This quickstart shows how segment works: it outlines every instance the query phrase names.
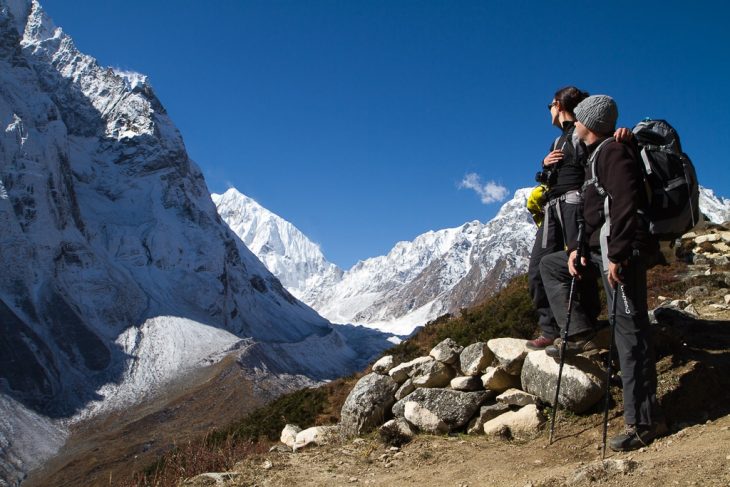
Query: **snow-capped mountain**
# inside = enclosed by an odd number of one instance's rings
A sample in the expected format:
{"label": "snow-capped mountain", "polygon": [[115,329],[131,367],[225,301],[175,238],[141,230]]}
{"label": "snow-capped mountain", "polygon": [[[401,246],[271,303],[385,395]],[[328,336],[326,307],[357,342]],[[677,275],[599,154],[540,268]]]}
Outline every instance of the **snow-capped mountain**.
{"label": "snow-capped mountain", "polygon": [[711,222],[720,223],[730,221],[730,199],[714,195],[714,190],[700,186],[700,195],[699,202],[700,210]]}
{"label": "snow-capped mountain", "polygon": [[[525,208],[525,201],[530,189],[518,190],[510,201],[504,204],[494,219],[485,224],[473,220],[459,227],[428,232],[409,242],[400,242],[386,255],[361,261],[346,272],[333,271],[317,247],[282,218],[270,212],[232,188],[223,197],[214,196],[220,215],[283,283],[296,282],[296,292],[305,302],[331,321],[337,323],[357,323],[398,334],[408,334],[416,327],[445,313],[473,305],[499,289],[513,276],[526,272],[529,256],[535,236],[535,226]],[[715,196],[712,190],[700,187],[700,209],[711,221],[720,222],[730,220],[730,200]],[[287,280],[287,275],[292,275],[290,262],[296,262],[296,269],[306,269],[297,280]],[[316,248],[316,259],[311,263],[305,262],[307,257],[299,248]],[[324,274],[317,276],[318,269],[326,269]],[[281,268],[287,269],[283,274],[278,273]],[[292,249],[285,242],[293,242]]]}
{"label": "snow-capped mountain", "polygon": [[[300,269],[327,269],[324,275],[299,274],[299,282],[312,282],[315,287],[297,288],[303,300],[332,322],[361,324],[397,334],[408,334],[416,327],[442,314],[468,306],[498,289],[511,277],[525,271],[535,231],[534,223],[525,209],[525,201],[529,190],[517,190],[513,199],[505,204],[494,219],[485,225],[475,220],[459,227],[424,233],[410,242],[398,242],[387,255],[363,260],[344,273],[320,265],[325,260],[318,248],[288,222],[255,204],[232,188],[223,197],[213,196],[222,217],[274,273],[286,282],[287,274],[281,275],[276,271],[295,261]],[[317,248],[317,260],[310,265],[301,262],[303,255],[300,248]],[[296,244],[290,249],[286,244],[287,240]]]}
{"label": "snow-capped mountain", "polygon": [[0,479],[12,485],[64,443],[66,423],[96,412],[123,407],[151,396],[168,381],[235,351],[240,366],[255,373],[275,369],[278,381],[288,376],[310,381],[336,377],[356,369],[358,356],[339,332],[313,310],[295,299],[219,218],[198,166],[188,157],[182,138],[144,76],[99,66],[93,58],[78,51],[71,38],[53,25],[36,0],[0,0],[0,179],[5,187],[0,198],[0,473]]}
{"label": "snow-capped mountain", "polygon": [[319,247],[308,239],[305,235],[292,224],[263,207],[251,198],[238,192],[235,188],[231,188],[222,195],[212,194],[212,198],[221,217],[249,248],[281,282],[284,287],[297,298],[305,302],[311,302],[316,297],[312,294],[318,289],[329,287],[341,279],[344,271],[326,260]]}

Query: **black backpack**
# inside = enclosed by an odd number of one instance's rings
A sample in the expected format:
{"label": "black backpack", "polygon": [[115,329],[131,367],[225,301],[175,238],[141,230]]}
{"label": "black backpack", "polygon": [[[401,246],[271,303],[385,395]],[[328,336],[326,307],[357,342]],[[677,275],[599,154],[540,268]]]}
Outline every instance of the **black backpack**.
{"label": "black backpack", "polygon": [[700,216],[699,203],[699,188],[694,165],[687,155],[682,151],[679,136],[674,128],[664,120],[654,120],[646,118],[634,127],[633,132],[640,149],[640,159],[649,198],[649,205],[644,212],[649,224],[649,232],[661,240],[674,240],[694,227],[699,221]]}

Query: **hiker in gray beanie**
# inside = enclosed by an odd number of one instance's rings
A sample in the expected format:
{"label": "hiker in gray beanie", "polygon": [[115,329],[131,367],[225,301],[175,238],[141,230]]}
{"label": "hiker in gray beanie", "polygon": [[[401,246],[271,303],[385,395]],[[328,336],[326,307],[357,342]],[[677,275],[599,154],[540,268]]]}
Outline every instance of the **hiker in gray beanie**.
{"label": "hiker in gray beanie", "polygon": [[[584,242],[568,242],[569,256],[560,251],[545,257],[540,261],[540,271],[551,308],[558,324],[567,322],[566,311],[571,278],[578,277],[585,279],[601,278],[613,319],[615,345],[621,369],[625,431],[611,438],[609,445],[613,451],[628,451],[643,447],[667,433],[665,418],[657,400],[657,379],[651,327],[648,317],[646,266],[658,250],[658,244],[649,233],[647,223],[640,213],[648,204],[636,148],[631,144],[618,143],[612,136],[618,113],[616,104],[611,97],[599,95],[586,98],[576,108],[575,134],[585,144],[588,160],[583,195]],[[567,356],[596,348],[597,336],[568,336],[564,349]],[[572,306],[571,326],[589,324],[597,311],[579,299]],[[563,344],[561,339],[544,349],[547,355],[557,359],[562,355]],[[578,262],[578,245],[583,250]]]}
{"label": "hiker in gray beanie", "polygon": [[616,103],[610,96],[604,95],[594,95],[586,98],[577,105],[575,109],[575,113],[576,119],[593,132],[603,135],[608,135],[614,132],[616,123],[618,116],[618,109]]}

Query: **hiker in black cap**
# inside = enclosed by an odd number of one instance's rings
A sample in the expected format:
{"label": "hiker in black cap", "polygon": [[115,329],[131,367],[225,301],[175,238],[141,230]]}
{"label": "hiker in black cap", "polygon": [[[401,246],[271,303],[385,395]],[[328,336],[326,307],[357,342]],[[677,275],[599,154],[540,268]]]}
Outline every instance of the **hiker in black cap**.
{"label": "hiker in black cap", "polygon": [[[583,210],[585,233],[582,262],[576,262],[577,242],[569,242],[569,257],[563,251],[547,256],[541,260],[541,273],[552,309],[559,323],[564,323],[568,298],[568,284],[572,276],[578,276],[581,281],[592,280],[600,273],[611,309],[612,300],[616,297],[615,336],[623,386],[625,432],[611,439],[608,445],[615,451],[627,451],[645,446],[667,430],[656,399],[656,372],[647,309],[646,260],[657,248],[638,210],[645,206],[647,199],[642,177],[632,145],[619,143],[611,136],[619,113],[613,98],[603,95],[587,97],[576,108],[575,134],[586,144],[588,155],[587,180],[585,185]],[[588,308],[594,305],[577,298],[573,306],[570,327],[571,333],[566,344],[566,356],[597,348],[595,333],[591,325],[597,310]],[[561,348],[558,343],[545,349],[548,356],[559,357]]]}
{"label": "hiker in black cap", "polygon": [[[538,323],[542,334],[536,339],[527,342],[526,347],[532,350],[539,350],[551,345],[559,335],[560,330],[551,309],[539,269],[540,261],[544,256],[567,249],[567,242],[576,240],[577,234],[577,216],[581,201],[581,190],[585,175],[585,165],[586,157],[585,146],[574,133],[575,114],[574,109],[588,94],[573,86],[569,86],[557,90],[552,101],[548,106],[550,111],[552,124],[561,130],[561,134],[553,143],[550,151],[542,162],[542,171],[537,174],[536,180],[544,186],[536,188],[530,199],[544,198],[544,205],[535,204],[535,210],[540,212],[536,220],[539,224],[529,262],[528,273],[529,290],[538,314]],[[598,304],[598,294],[595,282],[586,281],[582,294],[584,300],[592,299]],[[544,195],[535,196],[537,192],[542,192],[544,187],[548,187]]]}

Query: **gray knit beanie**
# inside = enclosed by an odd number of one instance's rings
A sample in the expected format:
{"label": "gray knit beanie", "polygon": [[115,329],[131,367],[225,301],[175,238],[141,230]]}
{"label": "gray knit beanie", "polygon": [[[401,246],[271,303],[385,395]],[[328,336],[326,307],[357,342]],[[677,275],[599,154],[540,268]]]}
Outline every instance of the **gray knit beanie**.
{"label": "gray knit beanie", "polygon": [[617,105],[612,97],[605,95],[594,95],[586,98],[577,105],[574,111],[577,120],[592,131],[603,135],[612,133],[615,129],[618,113]]}

